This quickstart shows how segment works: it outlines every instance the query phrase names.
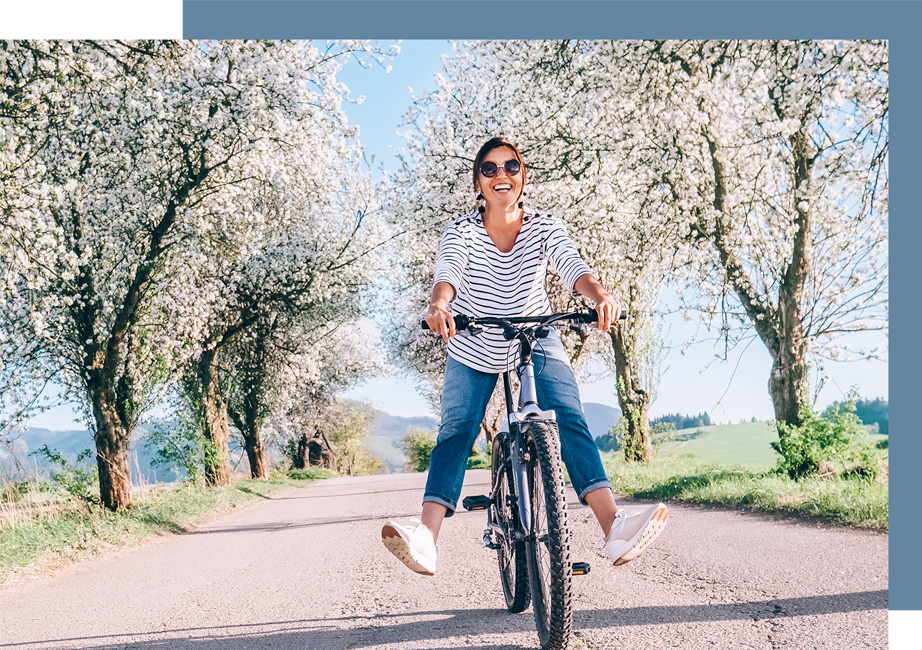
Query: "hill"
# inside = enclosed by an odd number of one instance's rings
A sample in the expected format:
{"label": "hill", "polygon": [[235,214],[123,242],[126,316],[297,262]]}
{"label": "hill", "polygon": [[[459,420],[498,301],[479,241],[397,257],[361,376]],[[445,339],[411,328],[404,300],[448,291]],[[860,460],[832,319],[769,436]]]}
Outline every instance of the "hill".
{"label": "hill", "polygon": [[[404,417],[392,415],[376,409],[371,424],[371,432],[366,442],[368,450],[383,460],[388,473],[404,471],[405,457],[399,443],[411,427],[426,429],[435,433],[438,428],[438,419],[430,416]],[[94,446],[92,433],[87,430],[57,431],[33,427],[24,432],[15,443],[17,458],[31,466],[47,470],[49,465],[45,458],[31,454],[44,445],[61,453],[66,460],[73,462],[79,453]],[[141,426],[133,437],[130,447],[132,480],[135,484],[143,481],[148,483],[176,481],[177,476],[160,468],[151,467],[152,455],[145,450],[143,443],[147,430]],[[607,434],[611,425],[617,423],[620,413],[617,408],[597,403],[583,403],[587,423],[594,438]],[[0,470],[5,465],[13,465],[0,450]],[[239,449],[235,446],[231,456],[239,455]]]}
{"label": "hill", "polygon": [[663,443],[660,447],[658,453],[663,455],[688,454],[710,461],[731,465],[774,465],[778,454],[771,448],[770,443],[779,440],[774,424],[766,422],[749,422],[733,425],[717,425],[676,431],[675,441]]}
{"label": "hill", "polygon": [[[421,428],[437,433],[439,421],[435,418],[426,416],[416,417],[395,416],[376,409],[371,425],[371,433],[366,443],[369,450],[384,461],[388,472],[403,472],[405,457],[399,443],[410,427]],[[619,409],[602,404],[588,402],[583,404],[584,411],[590,431],[594,438],[607,434],[610,426],[617,423],[621,413]]]}
{"label": "hill", "polygon": [[[705,460],[730,465],[775,465],[779,457],[770,445],[779,439],[773,422],[748,422],[734,425],[718,425],[677,431],[674,441],[663,443],[659,448],[659,455],[675,455],[686,454],[695,456]],[[886,435],[872,434],[871,439],[874,443],[889,439]]]}
{"label": "hill", "polygon": [[598,403],[586,402],[583,406],[584,415],[593,438],[597,438],[608,434],[611,427],[617,424],[621,416],[621,412],[618,408]]}
{"label": "hill", "polygon": [[382,459],[388,473],[402,472],[407,458],[400,446],[401,440],[411,427],[426,429],[435,432],[438,428],[438,422],[435,418],[426,416],[412,417],[395,416],[376,409],[371,424],[371,433],[365,444],[370,452]]}
{"label": "hill", "polygon": [[[59,431],[33,427],[23,432],[13,443],[17,457],[21,463],[40,470],[48,470],[51,466],[43,456],[34,453],[45,445],[61,454],[66,461],[73,463],[78,455],[85,450],[94,448],[93,434],[88,430],[73,430]],[[174,473],[151,467],[151,454],[147,452],[142,444],[148,431],[140,426],[133,436],[129,449],[131,480],[136,484],[143,482],[150,483],[175,481],[177,477]],[[0,450],[0,470],[12,465],[12,461]]]}

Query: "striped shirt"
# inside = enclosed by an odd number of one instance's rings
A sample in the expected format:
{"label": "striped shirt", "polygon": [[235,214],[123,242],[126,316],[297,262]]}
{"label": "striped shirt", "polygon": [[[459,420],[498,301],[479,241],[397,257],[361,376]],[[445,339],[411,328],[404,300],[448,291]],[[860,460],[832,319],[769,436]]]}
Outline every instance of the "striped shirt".
{"label": "striped shirt", "polygon": [[[455,220],[443,234],[433,283],[446,282],[454,288],[455,295],[451,303],[453,313],[484,317],[508,317],[546,315],[552,312],[545,284],[548,265],[557,272],[570,292],[578,297],[575,286],[577,278],[592,271],[582,259],[561,221],[551,216],[525,211],[521,230],[510,253],[502,253],[486,232],[481,214],[475,211]],[[505,341],[499,328],[485,326],[478,336],[456,336],[449,339],[448,354],[456,360],[473,369],[488,373],[501,373],[512,367],[516,359],[517,344]]]}

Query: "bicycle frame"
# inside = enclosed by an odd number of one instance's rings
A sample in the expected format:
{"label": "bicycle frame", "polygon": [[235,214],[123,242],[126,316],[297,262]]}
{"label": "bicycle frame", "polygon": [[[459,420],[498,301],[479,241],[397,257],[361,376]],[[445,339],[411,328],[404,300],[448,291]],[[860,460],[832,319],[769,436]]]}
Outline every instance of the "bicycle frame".
{"label": "bicycle frame", "polygon": [[[509,319],[502,323],[507,339],[520,341],[519,362],[515,369],[520,381],[520,390],[517,408],[513,409],[510,371],[503,372],[504,393],[512,450],[511,457],[503,461],[502,469],[511,462],[516,495],[518,527],[515,531],[503,531],[504,536],[510,534],[516,542],[527,540],[531,528],[532,520],[531,495],[527,473],[527,462],[524,437],[521,431],[521,424],[531,418],[556,422],[556,413],[552,410],[543,410],[538,406],[534,367],[532,359],[533,351],[532,337],[536,340],[547,335],[546,326],[556,320],[575,316],[585,322],[595,314],[577,312],[572,314],[552,316],[548,318],[520,319]],[[525,322],[537,323],[533,327],[517,330],[512,337],[510,323]],[[477,322],[488,324],[494,319],[484,319]],[[490,495],[491,501],[495,496],[496,485]]]}
{"label": "bicycle frame", "polygon": [[[525,442],[520,426],[531,418],[556,422],[556,413],[552,410],[542,410],[538,404],[533,361],[533,342],[548,335],[548,327],[556,322],[567,320],[582,328],[598,320],[595,311],[589,309],[584,311],[555,314],[544,316],[497,318],[480,318],[461,315],[455,316],[456,330],[460,333],[465,330],[471,335],[475,335],[481,331],[481,325],[502,327],[506,340],[519,340],[519,361],[514,370],[521,381],[518,405],[514,410],[509,370],[503,373],[504,393],[512,450],[510,456],[504,459],[499,471],[505,470],[507,464],[511,463],[517,504],[517,530],[505,531],[488,514],[488,530],[518,542],[527,540],[532,522],[531,495],[528,481]],[[499,487],[493,485],[488,499],[493,500]],[[484,542],[489,548],[495,548],[485,533]],[[428,324],[423,320],[422,329],[429,329]]]}
{"label": "bicycle frame", "polygon": [[571,576],[589,572],[588,564],[571,562],[569,550],[570,533],[567,522],[566,496],[555,411],[542,409],[538,403],[535,367],[532,359],[535,343],[550,334],[550,324],[565,320],[577,323],[581,330],[597,318],[593,310],[533,317],[497,318],[455,317],[455,330],[476,335],[483,325],[501,327],[506,341],[519,341],[518,360],[514,369],[520,381],[519,400],[513,405],[511,370],[507,369],[503,375],[508,434],[500,433],[493,439],[491,491],[489,496],[469,496],[462,503],[467,510],[487,509],[487,526],[483,536],[485,546],[497,551],[502,586],[507,610],[519,614],[532,602],[541,647],[547,650],[562,650],[569,642],[572,624]]}

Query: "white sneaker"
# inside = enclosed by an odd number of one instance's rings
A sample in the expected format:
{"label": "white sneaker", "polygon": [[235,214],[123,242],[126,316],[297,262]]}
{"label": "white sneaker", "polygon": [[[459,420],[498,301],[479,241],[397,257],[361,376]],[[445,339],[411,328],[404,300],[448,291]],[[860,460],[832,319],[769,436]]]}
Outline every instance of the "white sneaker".
{"label": "white sneaker", "polygon": [[642,513],[632,514],[627,514],[623,508],[619,510],[608,536],[604,538],[606,549],[610,558],[616,566],[634,560],[656,536],[664,529],[668,516],[668,510],[664,504],[660,503],[650,507]]}
{"label": "white sneaker", "polygon": [[382,540],[387,549],[392,553],[414,572],[425,575],[434,575],[437,556],[437,551],[431,531],[416,518],[408,518],[408,526],[389,520],[385,523],[382,529]]}

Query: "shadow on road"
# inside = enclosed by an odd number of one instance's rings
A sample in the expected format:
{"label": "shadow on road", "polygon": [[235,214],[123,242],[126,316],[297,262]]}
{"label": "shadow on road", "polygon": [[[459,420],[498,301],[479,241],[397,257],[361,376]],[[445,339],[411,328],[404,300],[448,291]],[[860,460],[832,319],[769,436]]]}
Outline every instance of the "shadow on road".
{"label": "shadow on road", "polygon": [[383,516],[375,516],[361,515],[349,517],[343,517],[316,519],[304,522],[276,522],[247,525],[220,527],[206,527],[199,529],[184,530],[178,533],[182,535],[199,535],[279,531],[341,524],[358,522],[375,521],[382,523],[388,519],[398,519],[418,516],[418,512],[404,513],[387,514]]}
{"label": "shadow on road", "polygon": [[[311,489],[312,491],[309,495],[302,492],[286,492],[279,496],[271,495],[263,498],[269,500],[282,501],[287,500],[320,499],[374,495],[375,494],[392,494],[398,492],[417,492],[422,495],[425,487],[395,488],[388,487],[381,489],[363,489],[351,491],[345,490],[337,486],[315,485],[297,489],[305,491]],[[489,489],[491,482],[471,482],[465,481],[464,488],[468,490],[478,487]]]}
{"label": "shadow on road", "polygon": [[[94,650],[157,650],[168,648],[195,650],[255,650],[269,647],[281,649],[323,648],[332,650],[429,641],[437,642],[457,637],[535,632],[531,611],[516,616],[498,609],[471,609],[372,615],[347,616],[327,619],[308,619],[227,626],[176,629],[150,633],[79,637],[10,644],[0,643],[0,648],[34,649],[60,647]],[[574,630],[596,629],[728,620],[758,620],[888,609],[888,590],[873,591],[712,605],[636,607],[579,611],[574,613]],[[520,649],[521,645],[472,645],[463,646],[426,644],[432,650],[445,650],[458,647],[503,650]],[[405,618],[423,616],[429,620],[404,622]]]}

